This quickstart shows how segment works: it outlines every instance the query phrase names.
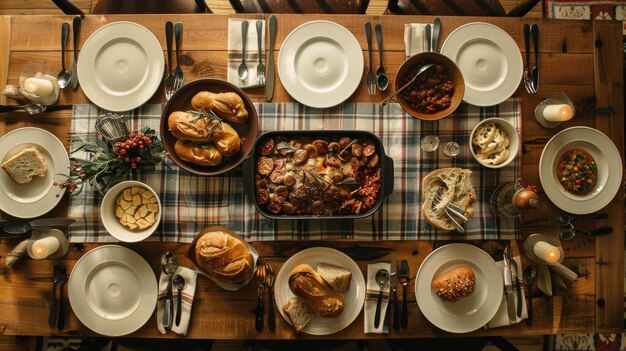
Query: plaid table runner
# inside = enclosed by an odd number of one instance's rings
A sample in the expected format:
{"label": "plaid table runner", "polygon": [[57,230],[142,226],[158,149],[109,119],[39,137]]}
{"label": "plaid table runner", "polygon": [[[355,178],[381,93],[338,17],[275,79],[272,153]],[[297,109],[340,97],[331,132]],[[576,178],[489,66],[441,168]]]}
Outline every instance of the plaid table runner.
{"label": "plaid table runner", "polygon": [[[469,149],[469,133],[479,120],[496,116],[507,119],[521,132],[521,109],[518,99],[510,99],[497,106],[482,108],[464,104],[451,116],[439,121],[421,121],[405,114],[399,104],[389,104],[380,116],[377,103],[348,103],[329,109],[313,109],[297,103],[256,103],[261,131],[285,130],[363,130],[372,132],[381,138],[387,155],[394,160],[394,191],[371,217],[355,220],[270,220],[259,214],[251,200],[244,195],[241,166],[222,176],[199,177],[180,170],[171,161],[152,170],[142,170],[136,179],[149,184],[160,196],[163,208],[161,225],[148,241],[167,241],[190,242],[201,229],[209,225],[222,225],[232,228],[250,241],[262,240],[341,239],[369,240],[436,239],[512,239],[519,235],[519,224],[517,220],[494,217],[488,200],[494,188],[503,183],[513,181],[521,175],[521,157],[502,169],[488,169],[481,166],[473,159]],[[477,194],[474,215],[466,225],[467,232],[462,234],[434,230],[422,217],[420,211],[422,196],[420,189],[421,179],[432,170],[452,166],[466,168],[473,170],[472,181]],[[70,200],[69,216],[79,221],[70,227],[70,239],[74,242],[95,242],[116,241],[104,229],[99,216],[101,196],[88,187],[80,194]],[[71,133],[95,137],[95,119],[105,112],[92,105],[76,105],[73,111]],[[440,150],[433,153],[423,152],[419,147],[421,136],[439,135],[442,147],[447,141],[457,141],[461,147],[460,155],[447,159]],[[147,105],[132,112],[130,116],[135,130],[146,125],[158,130],[162,105]]]}

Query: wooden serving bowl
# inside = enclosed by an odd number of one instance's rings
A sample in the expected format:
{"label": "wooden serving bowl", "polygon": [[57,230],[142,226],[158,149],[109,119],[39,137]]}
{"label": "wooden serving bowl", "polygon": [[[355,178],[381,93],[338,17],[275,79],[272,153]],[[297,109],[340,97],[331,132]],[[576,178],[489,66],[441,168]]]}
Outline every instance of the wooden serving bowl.
{"label": "wooden serving bowl", "polygon": [[[251,151],[257,136],[258,126],[257,112],[252,102],[243,90],[224,80],[213,78],[206,78],[193,81],[185,85],[175,92],[166,104],[162,113],[160,124],[160,131],[161,139],[166,150],[169,154],[169,158],[179,167],[193,174],[205,176],[209,176],[218,175],[227,172],[241,164],[244,159]],[[214,93],[231,92],[237,93],[242,99],[250,117],[242,124],[233,123],[225,120],[236,131],[243,142],[240,151],[232,157],[226,158],[219,164],[211,167],[198,165],[182,160],[174,150],[174,145],[178,139],[168,130],[168,118],[171,113],[177,111],[184,111],[191,110],[191,100],[197,93],[202,91],[209,91]]]}
{"label": "wooden serving bowl", "polygon": [[[412,108],[407,100],[403,95],[404,91],[397,95],[396,98],[405,111],[416,118],[424,120],[437,120],[445,117],[449,115],[457,109],[463,99],[465,88],[464,79],[461,72],[455,62],[443,55],[435,52],[425,52],[413,56],[404,61],[397,72],[394,84],[395,92],[403,86],[405,82],[413,78],[415,72],[415,68],[431,63],[443,65],[454,83],[454,92],[452,96],[451,104],[448,108],[432,113],[425,113]],[[428,74],[435,68],[432,68],[422,74]]]}

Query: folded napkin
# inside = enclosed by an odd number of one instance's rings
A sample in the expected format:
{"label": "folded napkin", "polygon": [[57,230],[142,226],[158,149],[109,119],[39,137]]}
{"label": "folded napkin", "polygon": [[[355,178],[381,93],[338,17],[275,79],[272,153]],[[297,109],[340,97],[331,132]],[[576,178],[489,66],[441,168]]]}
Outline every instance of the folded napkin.
{"label": "folded napkin", "polygon": [[[503,294],[499,309],[491,320],[485,325],[485,329],[511,325],[509,322],[506,294]],[[518,277],[515,276],[516,270],[511,267],[511,271],[513,278],[513,283],[517,278],[518,284],[520,284],[522,300],[522,313],[521,317],[516,317],[516,324],[527,318],[527,308],[525,298],[525,294],[523,282],[522,269],[520,257],[517,256],[512,259],[516,262],[518,268],[517,273],[519,273]],[[496,262],[499,271],[503,272],[504,268],[504,261],[500,261]],[[516,309],[517,311],[517,292],[514,285],[513,293]]]}
{"label": "folded napkin", "polygon": [[364,322],[364,333],[383,333],[383,328],[389,297],[390,285],[386,284],[383,289],[383,295],[380,316],[380,323],[377,329],[374,326],[374,321],[378,296],[379,294],[380,288],[375,279],[376,273],[381,269],[386,269],[389,273],[390,269],[390,263],[386,263],[382,262],[382,263],[369,264],[367,272],[367,286],[365,303]]}
{"label": "folded napkin", "polygon": [[407,58],[417,54],[423,52],[427,51],[428,46],[424,32],[426,24],[418,23],[411,23],[409,24],[405,24],[404,34],[405,52],[405,57]]}
{"label": "folded napkin", "polygon": [[[180,324],[176,327],[175,319],[177,312],[177,306],[178,290],[173,286],[173,302],[174,310],[173,321],[171,330],[180,335],[186,335],[188,329],[191,313],[192,304],[196,290],[197,272],[194,270],[184,267],[179,266],[174,274],[179,274],[185,279],[185,287],[181,290],[182,298],[182,311]],[[156,316],[157,320],[157,329],[163,334],[167,333],[163,326],[163,317],[168,284],[168,275],[163,272],[162,271],[159,280],[159,290],[157,306],[157,312]]]}
{"label": "folded napkin", "polygon": [[262,23],[261,38],[261,53],[263,61],[267,68],[265,48],[265,20],[248,20],[249,26],[247,31],[246,50],[246,64],[248,68],[248,77],[244,80],[239,79],[238,68],[240,66],[242,57],[242,23],[245,19],[235,19],[231,18],[228,22],[228,58],[227,81],[239,87],[251,87],[257,85],[258,48],[256,22],[259,21]]}

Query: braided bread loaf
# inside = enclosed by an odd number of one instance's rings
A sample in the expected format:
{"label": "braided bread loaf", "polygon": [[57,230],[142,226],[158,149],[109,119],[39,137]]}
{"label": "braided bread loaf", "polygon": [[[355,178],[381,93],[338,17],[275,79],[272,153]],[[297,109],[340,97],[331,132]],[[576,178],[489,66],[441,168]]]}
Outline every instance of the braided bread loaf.
{"label": "braided bread loaf", "polygon": [[242,283],[249,279],[254,271],[254,263],[253,256],[246,243],[239,238],[223,231],[210,231],[210,228],[206,228],[198,235],[201,235],[195,244],[195,259],[198,266],[208,274],[225,283],[236,284]]}

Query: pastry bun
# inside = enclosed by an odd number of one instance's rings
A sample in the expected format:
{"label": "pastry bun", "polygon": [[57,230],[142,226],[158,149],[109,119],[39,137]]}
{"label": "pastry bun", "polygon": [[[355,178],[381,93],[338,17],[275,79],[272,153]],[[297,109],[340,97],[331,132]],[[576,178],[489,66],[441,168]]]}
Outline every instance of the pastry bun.
{"label": "pastry bun", "polygon": [[198,92],[191,100],[192,107],[196,110],[211,110],[218,116],[229,121],[240,124],[244,122],[248,119],[248,113],[241,97],[236,93],[232,92],[218,93],[214,93],[206,91]]}
{"label": "pastry bun", "polygon": [[213,231],[206,227],[199,235],[198,239],[195,243],[194,252],[196,265],[209,275],[225,283],[234,284],[240,284],[249,280],[254,272],[254,259],[247,244],[240,238],[229,233],[219,230]]}
{"label": "pastry bun", "polygon": [[175,153],[184,161],[203,166],[214,166],[220,164],[222,160],[222,155],[214,145],[210,144],[205,144],[201,145],[188,141],[177,140],[174,147]]}
{"label": "pastry bun", "polygon": [[178,139],[199,142],[207,142],[209,139],[209,135],[211,119],[207,117],[200,117],[188,112],[176,111],[171,113],[168,119],[168,127],[173,136]]}
{"label": "pastry bun", "polygon": [[442,300],[450,302],[455,302],[472,294],[476,287],[476,282],[474,273],[470,266],[466,265],[462,265],[445,272],[435,278],[432,282],[432,286],[436,293]]}

